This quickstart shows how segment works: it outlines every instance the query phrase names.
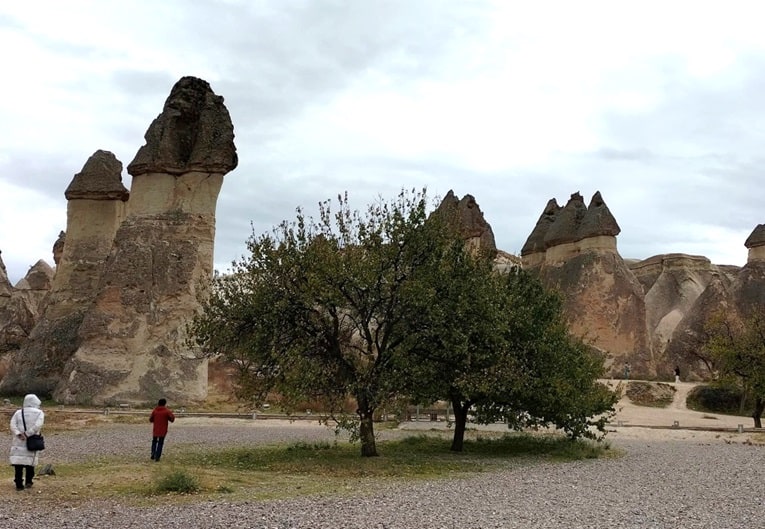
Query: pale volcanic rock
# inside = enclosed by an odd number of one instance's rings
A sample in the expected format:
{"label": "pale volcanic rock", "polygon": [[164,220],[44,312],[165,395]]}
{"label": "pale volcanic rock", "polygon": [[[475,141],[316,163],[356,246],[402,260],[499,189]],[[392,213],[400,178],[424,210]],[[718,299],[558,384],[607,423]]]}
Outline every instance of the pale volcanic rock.
{"label": "pale volcanic rock", "polygon": [[[630,362],[636,373],[651,374],[655,371],[655,363],[646,326],[646,313],[643,288],[617,252],[616,237],[620,229],[600,193],[596,191],[588,207],[579,193],[572,194],[565,207],[559,209],[554,199],[549,201],[522,251],[524,267],[537,270],[546,286],[556,289],[562,294],[565,314],[571,330],[588,344],[606,354],[608,368],[618,371],[626,360]],[[540,240],[544,242],[545,252],[542,256]]]}
{"label": "pale volcanic rock", "polygon": [[[47,266],[52,280],[48,282],[49,293],[33,328],[0,384],[0,390],[12,393],[34,392],[43,395],[50,395],[62,379],[64,368],[80,344],[79,329],[86,311],[94,301],[104,269],[104,265],[113,245],[115,233],[124,215],[125,201],[129,196],[121,180],[122,164],[112,153],[99,150],[88,159],[80,172],[75,174],[65,193],[67,200],[67,230],[61,233],[54,249],[54,258],[58,250],[61,255],[55,273]],[[30,279],[26,279],[27,283],[35,283]]]}
{"label": "pale volcanic rock", "polygon": [[224,175],[237,166],[233,127],[222,97],[215,95],[206,81],[185,76],[173,88],[162,113],[151,125],[145,136],[147,142],[127,167],[133,178],[126,216],[116,232],[97,295],[80,328],[81,345],[66,366],[64,377],[54,395],[60,401],[105,403],[117,401],[144,401],[165,397],[186,402],[203,400],[207,392],[207,362],[186,344],[186,324],[199,309],[198,290],[212,278],[216,204]]}
{"label": "pale volcanic rock", "polygon": [[33,329],[39,316],[41,308],[48,292],[53,274],[53,270],[46,262],[41,260],[31,267],[26,276],[17,282],[15,288],[10,285],[5,267],[0,258],[0,353],[17,350],[25,343]]}
{"label": "pale volcanic rock", "polygon": [[613,374],[618,374],[626,361],[630,363],[635,374],[652,375],[656,369],[646,325],[646,313],[643,288],[617,253],[589,252],[585,251],[553,265],[546,264],[538,269],[545,286],[558,290],[563,297],[564,313],[572,333],[607,355],[606,366]]}
{"label": "pale volcanic rock", "polygon": [[735,314],[735,308],[732,290],[733,281],[724,274],[713,274],[707,286],[675,328],[672,334],[671,339],[666,345],[665,351],[667,371],[676,365],[680,366],[684,374],[684,379],[694,380],[708,378],[711,374],[706,366],[699,356],[703,351],[707,338],[705,330],[708,321],[716,315],[721,310],[728,314]]}
{"label": "pale volcanic rock", "polygon": [[[630,268],[642,285],[646,293],[645,300],[648,330],[651,334],[654,351],[660,359],[677,326],[690,311],[715,275],[725,274],[709,261],[706,257],[675,253],[655,256],[631,265]],[[659,372],[666,376],[671,376],[673,367],[670,362],[663,362],[657,367]]]}
{"label": "pale volcanic rock", "polygon": [[16,289],[46,291],[50,289],[54,274],[54,269],[48,263],[43,260],[38,260],[28,271],[24,278],[20,279],[15,286]]}

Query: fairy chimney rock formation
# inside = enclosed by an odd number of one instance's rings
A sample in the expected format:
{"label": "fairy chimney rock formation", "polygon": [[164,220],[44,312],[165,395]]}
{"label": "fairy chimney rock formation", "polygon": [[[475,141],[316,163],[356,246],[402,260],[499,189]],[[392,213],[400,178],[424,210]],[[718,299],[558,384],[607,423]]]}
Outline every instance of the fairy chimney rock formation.
{"label": "fairy chimney rock formation", "polygon": [[765,261],[765,224],[759,224],[745,241],[745,245],[748,250],[748,262],[759,261]]}
{"label": "fairy chimney rock formation", "polygon": [[522,248],[521,253],[522,261],[524,267],[535,267],[539,266],[543,263],[546,249],[545,238],[547,232],[555,221],[559,212],[562,208],[558,204],[555,198],[549,200],[535,226]]}
{"label": "fairy chimney rock formation", "polygon": [[596,191],[587,207],[584,200],[579,192],[572,194],[566,205],[560,208],[554,198],[549,201],[533,230],[527,239],[521,251],[524,266],[530,268],[561,263],[582,252],[616,252],[616,237],[620,231],[618,224],[605,203],[600,193]]}
{"label": "fairy chimney rock formation", "polygon": [[61,233],[53,248],[54,258],[58,265],[55,272],[43,261],[38,262],[24,280],[32,288],[46,286],[47,298],[32,330],[18,352],[0,386],[0,390],[9,393],[22,393],[31,391],[45,396],[50,395],[60,383],[66,363],[70,360],[80,343],[78,331],[86,312],[95,298],[106,260],[110,253],[117,229],[124,215],[125,203],[129,195],[121,180],[122,164],[111,152],[99,150],[88,159],[80,172],[75,175],[64,193],[67,200],[67,230]]}
{"label": "fairy chimney rock formation", "polygon": [[454,194],[453,190],[449,190],[436,211],[452,216],[458,225],[459,232],[471,247],[494,255],[497,250],[494,235],[491,227],[485,219],[480,207],[473,196],[469,194],[460,199]]}
{"label": "fairy chimney rock formation", "polygon": [[89,304],[94,298],[105,262],[111,250],[116,232],[125,215],[126,203],[130,195],[122,182],[122,164],[110,151],[98,150],[88,159],[80,172],[76,174],[64,193],[67,200],[67,229],[59,237],[60,241],[64,237],[60,263],[57,268],[52,297],[57,298],[56,302],[64,305],[75,304]]}
{"label": "fairy chimney rock formation", "polygon": [[547,287],[557,289],[563,297],[565,314],[573,333],[583,337],[588,344],[606,354],[608,368],[617,369],[628,360],[638,374],[651,375],[655,370],[646,324],[646,313],[643,288],[618,254],[615,237],[621,230],[598,191],[594,195],[588,207],[579,192],[572,194],[565,207],[560,208],[554,199],[549,201],[522,250],[523,267],[537,271]]}
{"label": "fairy chimney rock formation", "polygon": [[207,389],[207,361],[188,349],[185,338],[186,324],[199,308],[197,289],[212,277],[216,203],[224,175],[237,166],[233,127],[222,97],[215,95],[206,81],[185,76],[173,87],[162,112],[151,124],[145,136],[146,144],[139,149],[127,170],[133,177],[125,217],[116,233],[95,300],[85,317],[79,331],[82,343],[66,366],[64,376],[54,395],[58,401],[106,403],[118,401],[151,401],[163,396],[184,402],[204,400]]}
{"label": "fairy chimney rock formation", "polygon": [[591,250],[616,251],[616,237],[621,231],[619,226],[602,197],[599,191],[593,196],[582,221],[579,227],[577,238],[579,245],[578,251]]}

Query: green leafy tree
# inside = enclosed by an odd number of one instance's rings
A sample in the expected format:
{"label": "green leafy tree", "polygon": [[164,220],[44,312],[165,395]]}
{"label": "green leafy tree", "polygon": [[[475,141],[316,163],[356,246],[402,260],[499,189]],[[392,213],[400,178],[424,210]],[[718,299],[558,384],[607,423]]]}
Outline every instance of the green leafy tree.
{"label": "green leafy tree", "polygon": [[753,311],[751,316],[743,320],[720,310],[710,319],[705,328],[708,339],[705,348],[714,360],[719,380],[739,387],[745,395],[750,396],[754,403],[753,419],[755,428],[762,428],[762,415],[765,410],[765,316],[759,311]]}
{"label": "green leafy tree", "polygon": [[249,238],[249,255],[234,264],[232,274],[217,278],[201,313],[191,330],[204,351],[231,359],[239,368],[242,395],[263,395],[272,390],[280,393],[288,406],[306,399],[320,399],[331,412],[339,411],[349,394],[357,403],[357,432],[363,456],[377,456],[373,420],[374,412],[400,391],[393,357],[402,351],[404,316],[401,301],[414,270],[433,255],[431,238],[427,237],[425,193],[403,192],[391,203],[380,201],[368,207],[365,216],[349,208],[347,196],[339,197],[339,210],[332,214],[329,200],[321,204],[318,220],[307,218],[300,209],[294,222],[283,222],[273,233]]}
{"label": "green leafy tree", "polygon": [[401,369],[409,374],[409,392],[421,401],[444,399],[450,402],[454,410],[455,428],[451,450],[462,451],[468,413],[473,409],[478,422],[507,421],[511,428],[519,429],[530,426],[553,425],[563,429],[572,437],[596,437],[593,428],[604,434],[606,421],[617,397],[596,379],[603,374],[603,362],[578,340],[570,336],[563,321],[561,304],[558,296],[546,290],[535,276],[519,269],[506,275],[495,273],[490,259],[452,236],[449,243],[440,246],[441,256],[418,272],[417,293],[411,297],[408,355],[399,359],[407,365]]}

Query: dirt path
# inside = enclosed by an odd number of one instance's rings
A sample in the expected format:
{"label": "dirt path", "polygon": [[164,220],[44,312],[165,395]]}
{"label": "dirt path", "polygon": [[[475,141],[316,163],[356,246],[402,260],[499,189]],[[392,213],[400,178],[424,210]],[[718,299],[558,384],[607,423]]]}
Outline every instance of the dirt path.
{"label": "dirt path", "polygon": [[674,409],[684,410],[687,409],[687,397],[690,391],[698,385],[697,383],[689,383],[682,382],[673,384],[676,390],[673,401],[671,407]]}

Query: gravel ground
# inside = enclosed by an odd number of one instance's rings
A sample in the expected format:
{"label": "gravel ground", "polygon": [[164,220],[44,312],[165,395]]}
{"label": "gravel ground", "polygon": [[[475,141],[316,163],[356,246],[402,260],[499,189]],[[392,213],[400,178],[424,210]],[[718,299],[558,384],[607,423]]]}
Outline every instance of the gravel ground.
{"label": "gravel ground", "polygon": [[[2,494],[0,505],[0,528],[153,528],[182,529],[209,528],[317,528],[667,528],[712,528],[716,529],[761,527],[765,497],[765,448],[746,444],[693,440],[637,440],[615,438],[611,443],[625,452],[622,458],[562,463],[516,463],[503,470],[468,478],[415,482],[355,493],[347,497],[232,503],[224,501],[150,507],[128,507],[109,501],[91,501],[54,508],[44,502],[37,503],[30,491]],[[332,439],[332,432],[312,424],[245,421],[238,425],[228,421],[178,421],[171,428],[165,451],[167,460],[185,445],[208,445],[274,442],[278,441]],[[42,464],[82,458],[84,453],[98,454],[116,450],[129,455],[148,455],[147,427],[140,425],[117,425],[91,430],[51,434]],[[8,490],[12,490],[11,471],[6,470]],[[97,447],[118,447],[105,451]]]}

